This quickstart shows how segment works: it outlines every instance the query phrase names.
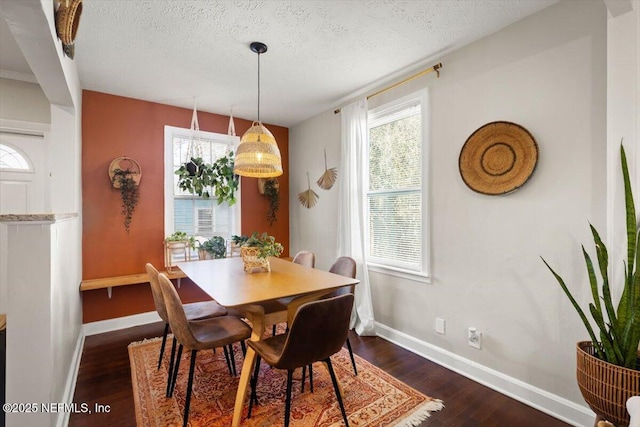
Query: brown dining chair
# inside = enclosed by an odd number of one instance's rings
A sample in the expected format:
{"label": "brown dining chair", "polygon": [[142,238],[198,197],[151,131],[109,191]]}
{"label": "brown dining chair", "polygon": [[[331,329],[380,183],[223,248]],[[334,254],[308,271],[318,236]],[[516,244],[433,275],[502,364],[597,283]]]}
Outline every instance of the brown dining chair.
{"label": "brown dining chair", "polygon": [[297,252],[292,261],[294,263],[305,266],[311,268],[315,268],[315,253],[308,251],[305,250]]}
{"label": "brown dining chair", "polygon": [[158,279],[163,295],[171,328],[179,344],[178,352],[167,397],[171,397],[175,388],[183,349],[191,352],[191,356],[183,421],[183,427],[187,426],[193,382],[195,364],[198,351],[228,346],[236,342],[241,342],[249,338],[252,330],[246,323],[235,316],[222,316],[196,321],[189,321],[183,306],[175,288],[167,277],[163,274],[159,274]]}
{"label": "brown dining chair", "polygon": [[[354,259],[346,256],[342,256],[337,259],[330,268],[328,272],[352,278],[356,278],[356,263]],[[355,285],[350,285],[339,288],[330,294],[329,297],[350,293],[355,295]],[[347,335],[346,342],[347,346],[352,363],[354,373],[357,377],[357,370],[355,360],[350,342]]]}
{"label": "brown dining chair", "polygon": [[[159,272],[151,263],[147,263],[145,267],[148,275],[155,307],[158,314],[165,323],[164,331],[157,368],[160,369],[166,345],[166,341],[170,327],[167,313],[162,292],[158,280]],[[213,317],[223,316],[227,314],[227,309],[214,301],[205,301],[203,302],[191,303],[183,305],[186,316],[189,321],[203,319]],[[175,349],[175,337],[172,349],[172,359]]]}
{"label": "brown dining chair", "polygon": [[273,368],[287,370],[287,384],[285,406],[285,427],[289,426],[291,406],[292,383],[293,373],[295,369],[320,361],[326,363],[345,424],[348,427],[347,417],[337,380],[329,357],[340,351],[348,333],[351,313],[354,299],[353,294],[346,294],[334,297],[310,302],[301,305],[294,316],[288,332],[258,341],[248,341],[248,345],[257,352],[253,377],[251,381],[251,396],[249,400],[248,418],[250,418],[253,404],[257,399],[256,387],[259,374],[261,358]]}
{"label": "brown dining chair", "polygon": [[[315,254],[310,251],[303,250],[298,252],[297,252],[291,262],[310,268],[315,268]],[[270,301],[261,304],[266,314],[287,310],[288,303],[294,298],[284,298],[281,299]],[[277,324],[272,324],[272,335],[276,335]]]}
{"label": "brown dining chair", "polygon": [[[329,272],[348,277],[355,278],[356,274],[356,263],[354,259],[350,257],[343,256],[338,258],[329,269]],[[355,285],[340,287],[326,297],[333,297],[347,293],[354,294],[355,289]],[[357,376],[357,369],[351,345],[347,334],[346,342],[355,376]],[[312,366],[309,364],[309,379],[311,392],[313,392],[313,373]],[[304,393],[304,388],[307,366],[304,366],[302,373],[302,390]]]}

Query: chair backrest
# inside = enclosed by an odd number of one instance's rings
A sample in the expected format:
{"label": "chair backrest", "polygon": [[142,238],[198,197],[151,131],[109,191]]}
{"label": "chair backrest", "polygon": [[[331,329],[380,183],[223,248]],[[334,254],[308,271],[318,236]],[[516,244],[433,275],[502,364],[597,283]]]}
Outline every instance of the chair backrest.
{"label": "chair backrest", "polygon": [[294,257],[292,262],[308,267],[313,268],[315,267],[315,253],[308,251],[299,251]]}
{"label": "chair backrest", "polygon": [[[356,278],[356,263],[354,259],[350,257],[343,256],[338,258],[330,268],[329,272],[352,278]],[[329,296],[334,296],[341,295],[347,293],[354,293],[355,285],[341,287],[334,292]]]}
{"label": "chair backrest", "polygon": [[168,317],[169,323],[172,331],[179,343],[183,345],[187,349],[192,349],[197,345],[198,341],[194,336],[188,321],[180,298],[174,286],[164,273],[158,274],[158,281],[163,295]]}
{"label": "chair backrest", "polygon": [[159,272],[151,263],[147,263],[145,267],[148,275],[153,298],[155,306],[157,312],[161,318],[165,323],[169,323],[168,317],[163,295],[158,279]]}
{"label": "chair backrest", "polygon": [[293,369],[304,366],[317,361],[324,360],[339,351],[346,340],[348,333],[351,314],[354,298],[352,293],[339,296],[306,303],[300,306],[294,317],[281,354],[278,360],[273,366],[280,369]]}

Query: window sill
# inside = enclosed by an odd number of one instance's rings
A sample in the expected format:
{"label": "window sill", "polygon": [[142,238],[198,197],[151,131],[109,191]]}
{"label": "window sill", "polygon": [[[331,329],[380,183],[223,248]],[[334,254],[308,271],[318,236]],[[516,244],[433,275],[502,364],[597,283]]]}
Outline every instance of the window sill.
{"label": "window sill", "polygon": [[424,273],[397,268],[376,264],[371,263],[367,263],[367,268],[369,272],[373,272],[406,279],[418,282],[430,284],[431,280],[430,276]]}

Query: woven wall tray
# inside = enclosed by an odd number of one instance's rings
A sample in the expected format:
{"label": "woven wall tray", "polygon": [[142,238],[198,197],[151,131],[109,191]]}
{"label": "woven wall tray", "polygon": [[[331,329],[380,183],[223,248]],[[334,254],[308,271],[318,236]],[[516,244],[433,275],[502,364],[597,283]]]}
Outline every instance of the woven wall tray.
{"label": "woven wall tray", "polygon": [[496,121],[484,125],[472,133],[466,141],[460,153],[459,160],[459,169],[463,180],[468,187],[474,191],[489,195],[496,195],[508,193],[520,187],[530,178],[536,167],[538,156],[538,146],[532,135],[523,127],[514,123],[503,121]]}

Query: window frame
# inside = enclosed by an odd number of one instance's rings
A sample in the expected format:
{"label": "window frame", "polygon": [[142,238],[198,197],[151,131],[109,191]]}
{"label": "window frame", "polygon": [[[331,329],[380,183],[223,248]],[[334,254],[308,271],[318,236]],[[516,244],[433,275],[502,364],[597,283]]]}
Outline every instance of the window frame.
{"label": "window frame", "polygon": [[4,146],[11,150],[21,158],[26,164],[28,168],[6,168],[0,167],[0,172],[23,173],[27,173],[34,174],[35,172],[33,164],[29,157],[24,151],[10,143],[5,141],[3,137],[0,141],[0,146]]}
{"label": "window frame", "polygon": [[[428,89],[423,89],[369,109],[367,124],[367,142],[366,146],[363,172],[364,176],[363,186],[365,230],[365,260],[368,270],[379,273],[425,283],[431,282],[430,258],[431,250],[430,245],[429,208],[429,116]],[[369,256],[370,239],[369,234],[369,194],[398,194],[409,191],[413,192],[417,189],[400,189],[392,191],[382,190],[369,191],[369,137],[371,128],[398,119],[402,117],[401,111],[418,104],[420,105],[421,125],[421,181],[419,190],[421,195],[421,253],[419,265],[411,266],[401,262],[384,260],[380,258]]]}
{"label": "window frame", "polygon": [[[191,129],[164,125],[164,228],[165,236],[171,235],[175,230],[174,205],[174,192],[173,137],[191,138],[192,134]],[[200,130],[197,137],[202,141],[208,140],[227,144],[229,151],[235,151],[240,139],[239,137],[230,135],[204,131]],[[241,182],[236,193],[236,203],[230,207],[231,211],[231,220],[230,235],[241,235]],[[181,197],[197,200],[206,200],[196,195],[182,196]],[[210,197],[211,203],[216,203],[215,197]],[[196,226],[194,216],[194,232]]]}

